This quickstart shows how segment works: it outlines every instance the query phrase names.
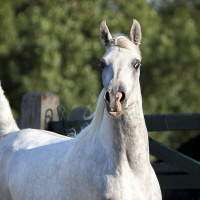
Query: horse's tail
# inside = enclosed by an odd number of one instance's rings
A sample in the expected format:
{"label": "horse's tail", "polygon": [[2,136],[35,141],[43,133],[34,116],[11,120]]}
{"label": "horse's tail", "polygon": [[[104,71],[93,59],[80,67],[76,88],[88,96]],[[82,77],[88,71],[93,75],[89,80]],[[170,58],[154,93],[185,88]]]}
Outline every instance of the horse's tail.
{"label": "horse's tail", "polygon": [[12,114],[11,109],[9,103],[4,94],[4,92],[0,83],[0,136],[5,136],[11,132],[18,131],[19,129],[16,123]]}

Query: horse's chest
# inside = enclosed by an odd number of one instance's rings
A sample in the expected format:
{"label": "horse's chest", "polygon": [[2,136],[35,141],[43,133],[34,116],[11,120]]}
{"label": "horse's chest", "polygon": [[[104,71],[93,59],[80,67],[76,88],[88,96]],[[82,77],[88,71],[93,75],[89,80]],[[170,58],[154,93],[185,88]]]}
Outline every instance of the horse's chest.
{"label": "horse's chest", "polygon": [[135,190],[134,189],[134,180],[132,174],[129,175],[131,176],[115,176],[107,175],[104,179],[104,183],[102,183],[102,189],[101,194],[102,198],[100,199],[111,200],[132,200],[134,195]]}
{"label": "horse's chest", "polygon": [[140,179],[140,178],[135,176],[131,173],[130,173],[123,176],[106,176],[104,186],[103,184],[103,189],[101,193],[101,199],[106,200],[136,200],[153,199],[150,193],[152,192],[148,191],[148,187],[145,187],[145,186]]}

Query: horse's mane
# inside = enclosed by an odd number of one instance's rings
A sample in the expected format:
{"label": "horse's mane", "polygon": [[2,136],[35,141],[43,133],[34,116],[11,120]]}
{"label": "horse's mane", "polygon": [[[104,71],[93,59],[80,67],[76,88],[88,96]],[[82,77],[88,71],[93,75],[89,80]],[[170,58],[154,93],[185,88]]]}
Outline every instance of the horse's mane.
{"label": "horse's mane", "polygon": [[103,117],[104,110],[105,104],[104,99],[105,89],[103,89],[100,94],[97,101],[96,108],[94,112],[91,116],[86,118],[87,119],[92,119],[91,123],[87,126],[77,135],[76,140],[78,141],[82,140],[85,136],[88,136],[97,133],[97,132],[99,129],[100,128]]}

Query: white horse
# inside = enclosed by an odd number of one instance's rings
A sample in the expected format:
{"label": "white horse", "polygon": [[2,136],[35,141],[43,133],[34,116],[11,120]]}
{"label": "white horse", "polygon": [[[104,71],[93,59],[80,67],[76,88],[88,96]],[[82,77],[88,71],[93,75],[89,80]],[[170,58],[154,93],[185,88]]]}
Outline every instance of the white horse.
{"label": "white horse", "polygon": [[129,38],[121,34],[111,35],[105,21],[102,22],[100,28],[100,37],[102,42],[106,48],[106,53],[102,58],[99,65],[102,69],[102,79],[104,88],[99,96],[92,122],[74,139],[43,130],[39,130],[29,129],[19,130],[15,122],[11,113],[9,103],[5,97],[2,89],[0,89],[0,133],[3,138],[0,142],[0,200],[132,200],[136,199],[147,200],[156,200],[161,199],[160,187],[155,174],[150,164],[149,157],[149,153],[148,136],[142,109],[142,101],[139,81],[141,56],[139,46],[141,39],[141,33],[140,24],[134,19]]}

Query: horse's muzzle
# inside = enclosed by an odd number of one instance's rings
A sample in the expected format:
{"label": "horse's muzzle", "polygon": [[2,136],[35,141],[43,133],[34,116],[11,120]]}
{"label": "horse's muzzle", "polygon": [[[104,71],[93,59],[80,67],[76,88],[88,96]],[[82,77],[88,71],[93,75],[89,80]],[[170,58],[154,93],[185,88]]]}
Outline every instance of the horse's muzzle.
{"label": "horse's muzzle", "polygon": [[107,109],[109,114],[115,117],[121,115],[124,107],[125,97],[125,93],[120,91],[115,92],[117,93],[109,92],[108,89],[105,93],[104,97],[106,104]]}

